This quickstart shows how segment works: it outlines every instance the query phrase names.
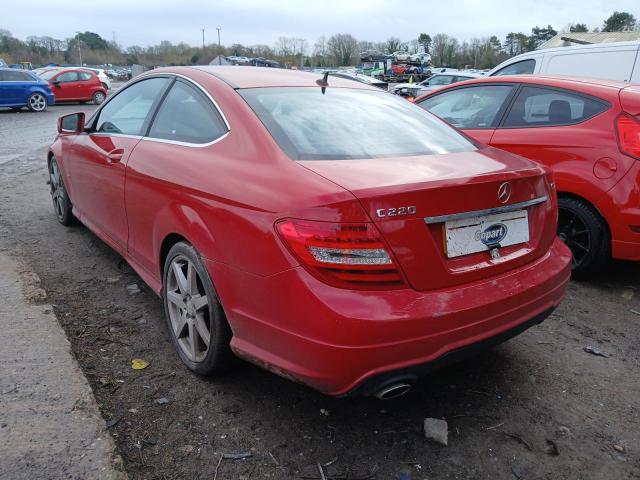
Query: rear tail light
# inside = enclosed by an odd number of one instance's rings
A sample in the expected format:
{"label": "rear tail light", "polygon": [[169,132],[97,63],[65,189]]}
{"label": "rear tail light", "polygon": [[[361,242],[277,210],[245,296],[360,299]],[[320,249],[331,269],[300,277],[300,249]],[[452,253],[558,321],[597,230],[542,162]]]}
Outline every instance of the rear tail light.
{"label": "rear tail light", "polygon": [[290,219],[277,223],[277,230],[288,246],[306,268],[326,282],[340,287],[374,289],[397,288],[403,285],[402,277],[397,266],[391,257],[375,225],[371,223],[336,223]]}
{"label": "rear tail light", "polygon": [[637,118],[626,115],[620,115],[616,121],[618,139],[621,152],[640,160],[640,123]]}

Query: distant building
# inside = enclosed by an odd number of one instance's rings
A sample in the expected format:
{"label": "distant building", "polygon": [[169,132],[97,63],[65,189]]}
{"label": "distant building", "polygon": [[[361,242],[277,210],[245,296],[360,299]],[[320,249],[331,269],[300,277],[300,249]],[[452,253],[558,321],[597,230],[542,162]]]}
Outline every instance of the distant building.
{"label": "distant building", "polygon": [[220,55],[217,55],[209,64],[210,65],[233,65],[233,63],[227,60],[224,56]]}
{"label": "distant building", "polygon": [[640,32],[575,32],[573,33],[560,33],[550,39],[539,46],[538,49],[542,49],[567,46],[617,42],[634,41],[640,40]]}

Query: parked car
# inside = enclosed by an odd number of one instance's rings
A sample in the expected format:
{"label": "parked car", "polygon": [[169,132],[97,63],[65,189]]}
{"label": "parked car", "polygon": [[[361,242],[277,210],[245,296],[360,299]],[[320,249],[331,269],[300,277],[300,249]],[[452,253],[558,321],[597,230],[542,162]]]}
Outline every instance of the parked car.
{"label": "parked car", "polygon": [[429,64],[431,61],[432,56],[428,53],[417,53],[410,55],[410,61],[413,63],[419,63],[423,65]]}
{"label": "parked car", "polygon": [[409,52],[405,51],[397,51],[392,53],[392,55],[396,62],[407,62],[410,60],[410,56]]}
{"label": "parked car", "polygon": [[140,75],[108,99],[85,123],[83,112],[60,118],[58,135],[47,156],[54,207],[59,222],[66,225],[76,217],[124,257],[164,302],[168,330],[179,356],[190,369],[201,374],[213,374],[228,366],[231,352],[268,369],[332,395],[373,394],[386,399],[406,392],[420,374],[506,339],[545,319],[562,300],[570,273],[570,251],[556,236],[557,201],[550,171],[530,161],[493,148],[477,145],[435,116],[387,92],[354,81],[289,70],[208,66],[163,68]]}
{"label": "parked car", "polygon": [[384,62],[386,58],[385,54],[376,50],[368,50],[360,53],[360,58],[362,62]]}
{"label": "parked car", "polygon": [[513,57],[501,63],[489,72],[488,76],[496,76],[522,74],[551,75],[562,75],[608,79],[636,83],[640,83],[640,63],[635,60],[639,58],[640,40],[630,42],[620,42],[561,47],[537,50]]}
{"label": "parked car", "polygon": [[7,67],[7,65],[4,59],[2,58],[0,58],[0,67]]}
{"label": "parked car", "polygon": [[435,74],[423,81],[418,83],[402,83],[394,86],[392,92],[399,95],[405,96],[416,97],[425,93],[441,88],[450,84],[481,77],[481,75],[467,72],[456,72],[454,73],[447,73]]}
{"label": "parked car", "polygon": [[0,68],[0,107],[8,107],[16,110],[20,110],[25,107],[32,111],[39,112],[44,111],[48,105],[53,105],[55,102],[55,98],[48,83],[30,72],[7,68]]}
{"label": "parked car", "polygon": [[410,71],[411,66],[404,64],[393,64],[391,68],[393,75],[397,75],[401,76]]}
{"label": "parked car", "polygon": [[483,78],[448,87],[416,100],[419,105],[444,119],[479,141],[543,163],[554,171],[558,191],[560,212],[557,233],[573,251],[573,271],[578,275],[594,274],[611,258],[640,261],[640,87],[616,81],[522,75]]}
{"label": "parked car", "polygon": [[84,102],[91,101],[98,105],[104,102],[107,96],[107,92],[102,83],[96,74],[83,68],[72,69],[68,68],[58,70],[52,70],[42,73],[39,77],[49,82],[58,102]]}

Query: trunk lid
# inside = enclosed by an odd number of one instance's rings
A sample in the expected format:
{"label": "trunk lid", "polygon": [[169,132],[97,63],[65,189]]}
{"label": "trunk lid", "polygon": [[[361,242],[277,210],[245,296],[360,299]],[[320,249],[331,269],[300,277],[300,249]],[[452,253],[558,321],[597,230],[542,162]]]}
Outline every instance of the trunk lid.
{"label": "trunk lid", "polygon": [[[556,201],[550,178],[543,168],[525,159],[487,146],[477,151],[426,156],[334,161],[300,161],[302,165],[352,192],[378,227],[412,288],[419,290],[430,290],[474,281],[505,272],[534,260],[548,251],[555,237],[556,225]],[[528,222],[528,240],[498,248],[499,257],[493,259],[489,250],[482,245],[482,251],[459,254],[454,247],[461,237],[446,237],[461,234],[454,223],[461,221],[442,217],[466,213],[461,226],[472,236],[475,228],[495,227],[499,222],[492,216],[486,219],[488,223],[473,223],[479,214],[490,214],[490,210],[533,201],[538,203],[518,209],[520,231]],[[498,199],[498,190],[507,181],[511,190],[510,198],[504,203]],[[478,214],[470,216],[469,211]]]}

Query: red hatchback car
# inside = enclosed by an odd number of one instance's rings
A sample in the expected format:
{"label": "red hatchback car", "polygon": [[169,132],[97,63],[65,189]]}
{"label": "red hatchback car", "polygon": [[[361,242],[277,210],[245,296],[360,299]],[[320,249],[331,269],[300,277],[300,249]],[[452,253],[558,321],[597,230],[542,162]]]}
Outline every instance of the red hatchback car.
{"label": "red hatchback car", "polygon": [[98,105],[103,103],[106,98],[107,93],[100,80],[94,72],[82,69],[56,69],[44,72],[39,76],[49,82],[56,99],[56,103],[63,102],[84,102],[91,101]]}
{"label": "red hatchback car", "polygon": [[609,258],[640,261],[640,87],[613,81],[572,78],[519,75],[477,79],[447,87],[417,99],[415,103],[439,116],[481,142],[540,162],[553,169],[557,185],[559,209],[558,234],[573,251],[573,273],[580,275],[595,273]]}
{"label": "red hatchback car", "polygon": [[557,206],[552,175],[543,167],[500,150],[474,143],[433,115],[387,92],[350,80],[270,68],[244,67],[177,67],[140,75],[115,94],[85,122],[83,113],[63,117],[47,158],[55,213],[65,226],[76,217],[119,252],[163,300],[169,332],[181,360],[196,373],[211,374],[227,366],[231,352],[270,370],[331,395],[366,394],[387,398],[407,392],[418,376],[438,366],[504,340],[543,320],[562,300],[570,273],[570,252],[556,236]]}

